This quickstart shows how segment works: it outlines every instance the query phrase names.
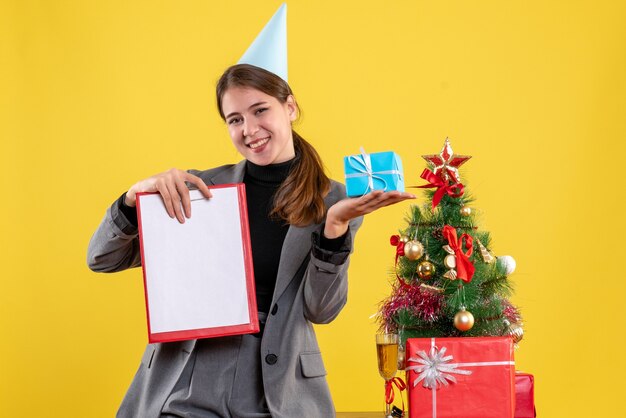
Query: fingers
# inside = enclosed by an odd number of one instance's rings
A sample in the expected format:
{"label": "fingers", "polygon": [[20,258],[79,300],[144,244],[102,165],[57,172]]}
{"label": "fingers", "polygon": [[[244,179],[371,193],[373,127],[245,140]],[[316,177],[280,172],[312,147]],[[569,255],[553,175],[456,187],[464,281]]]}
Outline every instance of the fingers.
{"label": "fingers", "polygon": [[167,188],[170,193],[171,201],[176,217],[180,223],[185,223],[185,217],[183,213],[183,209],[181,203],[182,199],[183,199],[175,182],[169,182],[165,184],[167,184]]}
{"label": "fingers", "polygon": [[396,191],[384,192],[378,190],[363,196],[364,199],[360,202],[359,209],[365,214],[370,213],[375,210],[410,199],[415,199],[415,195],[409,193]]}
{"label": "fingers", "polygon": [[189,189],[184,181],[188,181],[197,187],[206,198],[211,198],[212,194],[207,186],[199,177],[178,169],[174,168],[141,181],[130,187],[126,195],[126,204],[129,206],[135,206],[136,197],[134,196],[139,192],[157,192],[160,194],[168,214],[172,218],[176,218],[180,223],[184,223],[186,218],[191,218],[191,202]]}
{"label": "fingers", "polygon": [[188,208],[185,209],[185,213],[190,213],[189,193],[187,188],[177,173],[181,170],[172,169],[159,175],[155,176],[155,189],[160,193],[168,215],[172,218],[176,218],[180,223],[184,223],[185,219],[181,205],[181,202],[187,201]]}
{"label": "fingers", "polygon": [[186,218],[191,218],[191,203],[189,190],[185,182],[179,178],[175,181],[175,185],[178,193],[181,198],[183,210]]}
{"label": "fingers", "polygon": [[207,186],[202,179],[192,174],[185,172],[184,173],[184,180],[191,183],[197,187],[202,193],[206,198],[211,198],[212,194]]}
{"label": "fingers", "polygon": [[172,201],[171,193],[169,191],[165,180],[161,178],[156,180],[155,187],[160,194],[165,205],[167,213],[171,218],[175,218],[175,213]]}
{"label": "fingers", "polygon": [[173,168],[165,172],[153,177],[154,187],[161,195],[168,214],[171,218],[175,218],[181,223],[185,223],[185,218],[191,218],[191,204],[190,193],[185,181],[189,182],[196,186],[203,194],[207,198],[211,198],[212,194],[204,182],[198,177],[184,171]]}
{"label": "fingers", "polygon": [[185,182],[186,181],[196,186],[206,198],[212,198],[212,194],[203,180],[196,176],[186,172],[182,172],[182,179],[176,182],[177,187],[182,198],[182,202],[186,217],[189,218],[191,217],[191,203],[189,190]]}
{"label": "fingers", "polygon": [[166,208],[168,215],[172,218],[176,217],[180,223],[184,223],[184,218],[181,206],[181,197],[175,184],[170,178],[159,178],[156,183],[157,191],[160,193]]}
{"label": "fingers", "polygon": [[379,199],[385,193],[381,190],[375,190],[362,196],[357,200],[357,204],[360,205],[364,206],[370,204],[375,201]]}
{"label": "fingers", "polygon": [[417,197],[414,195],[409,193],[403,192],[389,192],[383,201],[384,202],[386,202],[385,206],[392,204],[398,203],[407,200],[414,199]]}
{"label": "fingers", "polygon": [[412,198],[404,197],[398,197],[396,198],[388,199],[382,202],[381,203],[376,209],[380,208],[381,207],[386,207]]}
{"label": "fingers", "polygon": [[333,217],[341,221],[348,221],[357,217],[368,214],[382,207],[388,206],[409,199],[414,199],[415,195],[408,193],[395,191],[389,192],[385,192],[377,190],[360,197],[344,199],[336,203],[329,208],[327,221],[331,216],[331,212]]}
{"label": "fingers", "polygon": [[407,200],[416,198],[415,196],[409,193],[399,192],[392,192],[388,193],[376,203],[376,208],[387,206],[401,202]]}

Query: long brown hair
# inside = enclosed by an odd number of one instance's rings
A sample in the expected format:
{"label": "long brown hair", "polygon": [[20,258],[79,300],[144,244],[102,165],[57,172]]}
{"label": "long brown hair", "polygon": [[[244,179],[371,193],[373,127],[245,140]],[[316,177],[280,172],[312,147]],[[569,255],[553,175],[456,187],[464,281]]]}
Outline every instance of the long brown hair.
{"label": "long brown hair", "polygon": [[[319,223],[324,219],[325,207],[323,199],[330,189],[330,180],[325,174],[321,158],[313,147],[292,129],[292,133],[296,157],[293,165],[288,175],[275,194],[273,208],[270,215],[277,216],[292,225],[301,226],[307,225],[313,222]],[[290,95],[293,96],[292,90],[286,82],[275,74],[261,68],[247,64],[238,64],[228,68],[221,77],[216,86],[216,92],[217,106],[221,117],[225,120],[225,116],[222,108],[222,99],[228,88],[235,87],[246,87],[258,90],[277,99],[281,103],[285,103]]]}

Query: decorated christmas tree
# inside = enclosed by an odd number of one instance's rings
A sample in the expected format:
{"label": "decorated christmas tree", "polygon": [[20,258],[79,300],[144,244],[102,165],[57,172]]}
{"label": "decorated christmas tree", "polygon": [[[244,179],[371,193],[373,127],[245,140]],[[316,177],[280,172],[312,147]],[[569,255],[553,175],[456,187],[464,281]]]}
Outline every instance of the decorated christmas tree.
{"label": "decorated christmas tree", "polygon": [[399,234],[391,237],[391,244],[396,247],[395,265],[393,275],[392,294],[380,304],[379,319],[381,328],[387,332],[398,332],[402,347],[407,338],[424,337],[494,336],[511,335],[516,344],[522,339],[523,333],[520,312],[508,300],[512,293],[512,285],[508,277],[515,269],[515,260],[509,256],[495,256],[490,249],[491,241],[489,233],[479,229],[471,197],[461,181],[458,168],[469,160],[470,156],[454,154],[448,138],[439,154],[422,156],[429,164],[420,177],[429,183],[420,187],[424,189],[429,201],[422,207],[412,206],[404,227]]}

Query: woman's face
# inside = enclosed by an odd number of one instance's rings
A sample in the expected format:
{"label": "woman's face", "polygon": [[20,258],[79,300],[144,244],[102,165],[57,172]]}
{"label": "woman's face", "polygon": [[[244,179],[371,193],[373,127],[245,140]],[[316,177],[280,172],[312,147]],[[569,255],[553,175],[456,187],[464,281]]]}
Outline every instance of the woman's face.
{"label": "woman's face", "polygon": [[243,157],[257,165],[266,165],[280,163],[292,159],[295,155],[291,125],[297,116],[297,106],[293,97],[289,96],[285,103],[281,103],[274,97],[252,88],[242,87],[230,87],[224,94],[222,98],[222,108],[231,138],[235,147]]}

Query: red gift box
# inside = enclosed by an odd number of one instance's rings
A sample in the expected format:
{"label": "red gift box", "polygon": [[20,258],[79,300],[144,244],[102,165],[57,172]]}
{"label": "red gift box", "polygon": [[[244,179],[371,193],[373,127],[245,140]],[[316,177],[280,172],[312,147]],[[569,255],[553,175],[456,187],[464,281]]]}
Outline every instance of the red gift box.
{"label": "red gift box", "polygon": [[514,418],[535,418],[536,416],[534,401],[534,376],[531,374],[521,372],[517,372],[515,378],[515,391],[516,395],[515,412]]}
{"label": "red gift box", "polygon": [[515,409],[515,378],[513,344],[510,337],[485,337],[471,338],[423,338],[407,339],[406,348],[407,381],[410,418],[513,418]]}

